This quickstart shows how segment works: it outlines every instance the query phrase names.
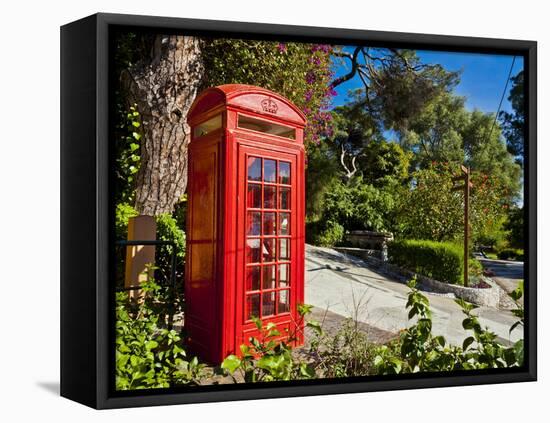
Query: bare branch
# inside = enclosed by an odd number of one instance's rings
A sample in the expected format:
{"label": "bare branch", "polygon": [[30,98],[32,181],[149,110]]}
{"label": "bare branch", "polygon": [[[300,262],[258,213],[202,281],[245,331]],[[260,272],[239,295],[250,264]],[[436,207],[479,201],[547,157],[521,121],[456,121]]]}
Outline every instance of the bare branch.
{"label": "bare branch", "polygon": [[357,57],[362,47],[358,46],[360,47],[356,47],[351,58],[347,55],[342,57],[350,58],[352,62],[352,68],[350,72],[337,78],[331,83],[330,88],[334,88],[339,85],[353,78],[357,71],[359,65],[357,59]]}

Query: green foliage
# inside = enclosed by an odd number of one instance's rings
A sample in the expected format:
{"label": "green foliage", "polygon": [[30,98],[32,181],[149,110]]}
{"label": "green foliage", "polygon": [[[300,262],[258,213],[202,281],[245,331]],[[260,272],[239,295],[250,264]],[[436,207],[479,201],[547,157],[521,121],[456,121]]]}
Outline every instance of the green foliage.
{"label": "green foliage", "polygon": [[502,260],[514,260],[523,261],[524,259],[524,250],[522,249],[504,248],[505,249],[501,249],[497,250],[497,257]]}
{"label": "green foliage", "polygon": [[358,166],[365,182],[371,183],[376,186],[385,186],[388,182],[395,181],[402,183],[408,181],[409,177],[409,168],[413,154],[403,149],[398,143],[385,141],[377,139],[371,142],[366,146],[358,160]]}
{"label": "green foliage", "polygon": [[522,279],[518,284],[515,290],[507,294],[514,301],[516,308],[512,310],[512,313],[520,319],[517,322],[513,324],[509,331],[510,333],[518,327],[524,327],[524,317],[525,312],[523,304],[521,300],[524,294],[524,282]]}
{"label": "green foliage", "polygon": [[511,246],[518,248],[524,248],[524,208],[515,207],[510,209],[509,210],[506,221],[504,224],[504,230],[508,231],[508,239]]}
{"label": "green foliage", "polygon": [[419,114],[415,115],[408,125],[407,129],[399,132],[400,143],[408,150],[414,152],[414,163],[422,169],[430,167],[431,162],[445,162],[455,167],[464,164],[474,171],[494,178],[507,190],[501,198],[505,198],[509,201],[513,200],[519,192],[521,171],[520,166],[514,163],[514,157],[507,151],[506,147],[501,141],[501,131],[499,125],[494,125],[495,115],[477,110],[470,112],[465,109],[465,98],[458,97],[450,93],[445,93],[434,98]]}
{"label": "green foliage", "polygon": [[375,348],[373,344],[369,342],[368,338],[365,332],[360,329],[357,321],[348,317],[339,327],[336,333],[331,336],[327,334],[320,328],[315,332],[309,348],[309,354],[314,356],[315,369],[318,377],[331,378],[341,377],[362,376],[368,375],[373,373],[373,353]]}
{"label": "green foliage", "polygon": [[171,241],[175,243],[176,253],[175,285],[171,283],[170,275],[173,246],[167,245],[157,247],[155,256],[156,266],[155,277],[159,280],[164,281],[163,302],[165,306],[163,312],[167,319],[169,327],[172,327],[175,316],[183,313],[185,305],[185,300],[182,281],[184,278],[185,252],[185,232],[178,225],[176,219],[166,212],[155,217],[157,228],[157,239],[164,241]]}
{"label": "green foliage", "polygon": [[463,141],[460,131],[465,127],[468,121],[468,113],[464,107],[465,98],[456,96],[449,93],[444,93],[428,103],[424,109],[412,119],[407,130],[401,134],[401,144],[408,150],[415,152],[415,162],[422,167],[427,167],[432,161],[449,162],[462,164],[464,160]]}
{"label": "green foliage", "polygon": [[[310,365],[293,357],[291,343],[295,341],[302,326],[304,318],[312,306],[301,305],[298,309],[301,318],[296,324],[296,329],[291,333],[284,334],[287,340],[280,340],[282,335],[273,322],[269,322],[264,326],[261,320],[257,318],[252,318],[260,334],[259,338],[251,337],[248,344],[240,345],[240,356],[230,355],[224,359],[220,367],[227,374],[231,375],[234,381],[237,382],[236,374],[245,382],[273,381],[284,380],[307,379],[314,377],[315,373]],[[307,325],[316,328],[320,327],[316,322],[308,322]]]}
{"label": "green foliage", "polygon": [[[458,299],[454,301],[461,306],[462,310],[466,317],[463,321],[462,325],[464,329],[473,331],[473,335],[465,339],[463,343],[463,350],[462,354],[463,360],[462,365],[464,369],[476,369],[499,368],[523,366],[523,340],[518,341],[511,347],[507,348],[500,344],[497,339],[497,335],[487,329],[483,329],[477,316],[471,312],[478,307],[468,303],[461,299]],[[517,323],[512,326],[511,331],[516,327]]]}
{"label": "green foliage", "polygon": [[499,193],[500,199],[510,202],[516,198],[519,192],[520,185],[521,169],[519,165],[514,162],[514,158],[506,149],[506,147],[501,140],[501,131],[497,124],[493,128],[494,119],[494,115],[475,110],[471,114],[467,125],[461,132],[464,143],[465,160],[465,164],[470,167],[473,171],[485,175],[492,180],[497,182],[503,188]]}
{"label": "green foliage", "polygon": [[432,100],[449,91],[458,83],[458,72],[447,72],[441,65],[426,65],[422,63],[414,50],[394,50],[375,49],[368,53],[371,69],[377,68],[368,72],[369,80],[369,89],[364,91],[362,102],[364,106],[377,120],[382,128],[398,131],[406,130],[410,123]]}
{"label": "green foliage", "polygon": [[336,222],[330,221],[317,221],[315,222],[308,222],[306,225],[306,237],[308,242],[319,246],[328,247],[337,246],[343,241],[345,233],[343,226]]}
{"label": "green foliage", "polygon": [[[429,239],[436,241],[451,241],[463,239],[464,230],[463,221],[464,217],[463,192],[452,191],[453,179],[458,173],[458,168],[447,163],[434,163],[427,168],[416,171],[412,175],[414,183],[411,188],[403,192],[397,213],[396,220],[399,224],[398,230],[404,238]],[[473,235],[485,235],[499,231],[508,206],[506,198],[506,189],[498,178],[477,172],[472,172],[471,179],[473,186],[470,195],[470,223]]]}
{"label": "green foliage", "polygon": [[[128,224],[129,219],[138,215],[137,211],[131,206],[125,203],[120,203],[116,205],[115,214],[115,236],[117,240],[127,240]],[[115,284],[118,288],[124,286],[125,264],[125,249],[118,247],[115,256]]]}
{"label": "green foliage", "polygon": [[325,111],[333,94],[329,88],[332,77],[330,47],[325,45],[301,43],[281,43],[277,42],[223,38],[212,39],[203,38],[202,49],[207,75],[207,86],[235,83],[256,85],[277,92],[290,100],[304,112],[308,121],[305,134],[305,139],[308,150],[318,144],[320,140],[330,129],[330,113]]}
{"label": "green foliage", "polygon": [[[389,344],[377,348],[373,364],[378,374],[386,374],[465,370],[494,368],[519,367],[523,366],[523,340],[518,341],[512,347],[505,347],[498,342],[496,334],[481,327],[478,317],[472,312],[478,307],[468,303],[461,299],[455,300],[465,315],[463,326],[464,330],[472,331],[472,335],[465,338],[461,346],[452,346],[447,343],[444,337],[432,335],[432,322],[429,301],[416,287],[416,282],[413,278],[409,283],[411,290],[408,296],[409,319],[416,319],[416,323],[402,332],[399,339]],[[510,332],[523,323],[523,309],[520,305],[519,301],[523,293],[521,285],[510,295],[519,307],[513,312],[520,320],[511,327]]]}
{"label": "green foliage", "polygon": [[142,284],[142,297],[136,300],[131,300],[127,292],[116,293],[116,390],[128,390],[154,388],[166,388],[181,385],[196,384],[204,374],[204,365],[199,363],[196,357],[189,359],[183,347],[181,339],[176,331],[163,328],[163,323],[158,312],[158,305],[161,300],[161,288],[152,278]]}
{"label": "green foliage", "polygon": [[335,158],[328,143],[321,143],[318,148],[310,150],[307,158],[306,177],[306,215],[309,220],[316,220],[320,219],[324,209],[324,197],[329,190],[333,183],[339,180],[340,165]]}
{"label": "green foliage", "polygon": [[116,135],[115,140],[115,155],[116,159],[115,172],[115,184],[116,202],[133,202],[135,192],[135,183],[141,160],[140,151],[140,144],[142,136],[141,123],[141,117],[135,104],[127,108],[122,102],[117,103],[117,112],[116,116],[118,120],[115,130]]}
{"label": "green foliage", "polygon": [[[163,241],[171,241],[175,243],[177,262],[176,264],[178,276],[183,276],[183,271],[186,243],[186,238],[185,233],[179,226],[175,218],[170,213],[164,213],[155,217],[157,228],[157,239]],[[157,258],[159,261],[158,266],[166,265],[165,268],[168,268],[172,254],[173,246],[162,246],[157,253]]]}
{"label": "green foliage", "polygon": [[[176,284],[176,287],[169,285],[172,255],[172,246],[166,245],[164,246],[156,247],[155,262],[155,276],[158,281],[162,281],[162,285],[166,287],[170,290],[165,293],[166,296],[165,301],[167,305],[166,315],[173,316],[183,310],[183,294],[181,284]],[[184,274],[185,252],[186,243],[185,238],[185,233],[178,224],[177,220],[171,214],[165,213],[155,217],[157,228],[156,239],[163,241],[172,241],[176,247],[176,280],[182,280]],[[117,240],[123,240],[127,239],[127,231],[129,219],[139,215],[135,208],[126,203],[120,203],[116,205],[115,218],[115,232]],[[125,259],[124,249],[119,249],[116,260],[117,266],[116,271],[117,285],[122,287],[123,283]]]}
{"label": "green foliage", "polygon": [[454,284],[463,284],[463,250],[461,246],[452,243],[421,240],[400,240],[392,242],[388,246],[388,254],[390,262],[414,272],[437,280]]}
{"label": "green foliage", "polygon": [[128,222],[131,217],[135,217],[139,215],[135,208],[130,205],[126,203],[117,203],[115,211],[115,230],[116,238],[119,240],[127,239]]}
{"label": "green foliage", "polygon": [[365,229],[378,231],[382,231],[386,229],[386,217],[394,206],[394,198],[389,190],[380,189],[368,184],[364,184],[361,178],[354,178],[349,184],[338,182],[333,183],[324,198],[324,211],[323,215],[324,219],[331,221],[338,222],[348,230],[360,230]]}
{"label": "green foliage", "polygon": [[515,156],[518,163],[523,164],[524,144],[525,111],[524,90],[524,72],[522,69],[515,77],[511,78],[512,86],[508,99],[512,106],[512,113],[504,111],[500,112],[499,116],[503,129],[503,134],[507,143],[507,148],[510,153]]}

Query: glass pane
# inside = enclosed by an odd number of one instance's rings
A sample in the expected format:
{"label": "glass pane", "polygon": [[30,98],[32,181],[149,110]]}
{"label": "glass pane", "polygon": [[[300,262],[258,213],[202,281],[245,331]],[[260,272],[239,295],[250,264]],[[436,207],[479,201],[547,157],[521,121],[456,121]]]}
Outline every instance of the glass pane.
{"label": "glass pane", "polygon": [[254,239],[247,239],[246,242],[247,248],[246,246],[246,251],[247,263],[259,263],[260,261],[260,240],[261,239],[258,238]]}
{"label": "glass pane", "polygon": [[289,274],[289,264],[280,264],[279,267],[279,288],[284,288],[289,286],[290,285]]}
{"label": "glass pane", "polygon": [[264,182],[276,182],[276,161],[274,160],[264,159]]}
{"label": "glass pane", "polygon": [[279,162],[279,183],[284,184],[290,184],[290,163],[286,162]]}
{"label": "glass pane", "polygon": [[287,290],[283,290],[279,291],[278,311],[279,315],[281,313],[289,312],[290,306],[290,300],[289,291]]}
{"label": "glass pane", "polygon": [[290,188],[281,187],[280,189],[279,187],[279,208],[282,209],[286,209],[286,210],[290,209]]}
{"label": "glass pane", "polygon": [[276,265],[270,265],[268,266],[264,266],[263,269],[263,279],[262,288],[265,289],[275,289],[276,281]]}
{"label": "glass pane", "polygon": [[247,219],[247,232],[246,230],[247,235],[252,236],[260,235],[261,227],[261,213],[259,212],[248,212]]}
{"label": "glass pane", "polygon": [[252,267],[247,267],[246,286],[246,290],[249,291],[256,291],[260,289],[260,267],[258,266],[254,266]]}
{"label": "glass pane", "polygon": [[263,256],[263,261],[266,262],[272,262],[276,260],[276,239],[274,238],[265,238],[263,241],[263,246],[262,250]]}
{"label": "glass pane", "polygon": [[275,230],[276,224],[276,213],[272,212],[265,212],[263,215],[263,234],[266,235],[274,235],[276,234]]}
{"label": "glass pane", "polygon": [[276,187],[272,186],[266,186],[268,185],[264,186],[264,203],[263,207],[266,208],[271,209],[275,209],[276,207]]}
{"label": "glass pane", "polygon": [[[296,129],[274,123],[246,116],[239,115],[238,122],[238,127],[247,129],[285,137],[291,139],[295,139],[295,130]],[[273,110],[273,102],[264,100],[262,107],[266,110]]]}
{"label": "glass pane", "polygon": [[279,222],[279,234],[282,235],[289,235],[290,233],[290,214],[288,213],[280,213]]}
{"label": "glass pane", "polygon": [[261,185],[248,183],[247,203],[247,207],[250,208],[261,208]]}
{"label": "glass pane", "polygon": [[220,114],[202,123],[195,127],[193,135],[195,138],[206,135],[221,127],[222,125],[222,118]]}
{"label": "glass pane", "polygon": [[263,293],[262,298],[262,316],[267,316],[275,314],[275,303],[276,291],[271,291],[273,292]]}
{"label": "glass pane", "polygon": [[248,180],[257,181],[261,181],[261,158],[249,157],[248,160]]}
{"label": "glass pane", "polygon": [[290,239],[286,238],[282,238],[280,239],[279,240],[279,260],[288,260],[290,257]]}
{"label": "glass pane", "polygon": [[247,320],[251,319],[252,316],[256,317],[260,317],[260,294],[255,294],[247,296]]}

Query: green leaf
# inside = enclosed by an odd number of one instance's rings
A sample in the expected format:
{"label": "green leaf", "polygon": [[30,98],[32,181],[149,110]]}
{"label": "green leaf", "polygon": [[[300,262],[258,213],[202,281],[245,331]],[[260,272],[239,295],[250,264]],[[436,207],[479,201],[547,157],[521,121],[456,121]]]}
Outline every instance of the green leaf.
{"label": "green leaf", "polygon": [[509,332],[510,333],[518,326],[521,324],[521,321],[518,321],[516,322],[510,327]]}
{"label": "green leaf", "polygon": [[471,336],[467,338],[463,341],[463,343],[462,347],[465,352],[471,344],[475,341],[475,338]]}
{"label": "green leaf", "polygon": [[241,365],[242,361],[235,355],[228,355],[223,361],[221,365],[221,368],[228,370],[230,373],[234,373]]}
{"label": "green leaf", "polygon": [[322,335],[323,331],[322,330],[321,324],[319,322],[312,320],[308,321],[307,320],[306,326],[310,328],[318,335]]}
{"label": "green leaf", "polygon": [[303,317],[304,316],[310,313],[313,307],[312,305],[304,304],[298,304],[297,309],[299,315]]}
{"label": "green leaf", "polygon": [[305,377],[308,378],[314,378],[316,374],[315,375],[315,370],[311,366],[306,363],[301,363],[300,366],[300,374]]}

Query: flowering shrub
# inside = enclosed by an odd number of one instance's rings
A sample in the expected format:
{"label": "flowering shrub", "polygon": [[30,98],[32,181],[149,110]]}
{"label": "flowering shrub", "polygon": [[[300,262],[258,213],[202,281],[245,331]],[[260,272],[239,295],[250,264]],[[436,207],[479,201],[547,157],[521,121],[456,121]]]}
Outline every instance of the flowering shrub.
{"label": "flowering shrub", "polygon": [[221,39],[212,39],[204,38],[202,48],[205,65],[208,70],[207,85],[212,86],[232,83],[251,84],[275,91],[292,101],[305,114],[308,124],[305,130],[305,142],[308,149],[315,147],[323,138],[332,134],[331,122],[332,116],[328,110],[332,97],[337,94],[329,87],[333,76],[331,55],[332,47],[324,44],[288,43],[265,41]]}

